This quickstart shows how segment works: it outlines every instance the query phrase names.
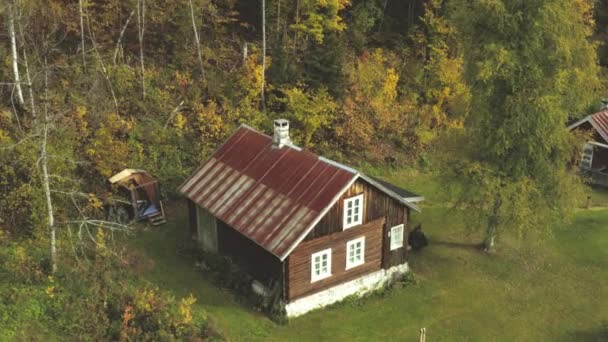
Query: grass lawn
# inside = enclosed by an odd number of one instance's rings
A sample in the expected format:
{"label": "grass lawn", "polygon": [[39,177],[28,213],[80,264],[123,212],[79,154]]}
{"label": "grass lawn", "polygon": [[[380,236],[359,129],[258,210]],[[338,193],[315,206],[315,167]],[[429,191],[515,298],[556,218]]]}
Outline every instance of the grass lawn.
{"label": "grass lawn", "polygon": [[[198,299],[196,308],[207,313],[216,328],[230,341],[287,341],[356,340],[416,341],[419,328],[426,327],[429,341],[599,341],[608,339],[601,331],[602,323],[608,325],[608,210],[580,210],[573,223],[555,229],[554,237],[539,243],[500,239],[497,255],[486,255],[473,246],[482,238],[464,230],[458,213],[449,211],[429,198],[415,219],[421,221],[431,243],[428,248],[411,256],[410,263],[418,281],[415,285],[394,289],[384,294],[314,312],[292,320],[288,325],[277,325],[264,316],[240,304],[229,291],[214,287],[204,274],[194,268],[194,261],[180,255],[179,250],[187,239],[186,207],[182,205],[171,208],[168,213],[169,223],[158,228],[151,228],[132,237],[133,245],[152,261],[142,275],[149,282],[177,296],[184,296],[193,293]],[[408,183],[410,189],[424,193],[435,193],[431,182]],[[407,177],[403,174],[390,174],[387,178],[398,184]],[[608,198],[598,192],[598,198]]]}

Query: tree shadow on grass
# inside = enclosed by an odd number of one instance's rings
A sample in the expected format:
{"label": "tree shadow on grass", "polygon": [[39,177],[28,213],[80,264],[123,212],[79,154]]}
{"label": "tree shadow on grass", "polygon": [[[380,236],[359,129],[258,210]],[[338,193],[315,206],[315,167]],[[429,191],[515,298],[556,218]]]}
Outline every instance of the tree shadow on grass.
{"label": "tree shadow on grass", "polygon": [[483,244],[481,243],[473,243],[461,242],[449,241],[435,240],[431,240],[429,243],[433,245],[443,246],[462,249],[469,250],[483,251]]}
{"label": "tree shadow on grass", "polygon": [[600,327],[594,330],[588,331],[577,330],[566,333],[559,341],[570,341],[593,342],[604,342],[608,341],[608,323],[604,327]]}

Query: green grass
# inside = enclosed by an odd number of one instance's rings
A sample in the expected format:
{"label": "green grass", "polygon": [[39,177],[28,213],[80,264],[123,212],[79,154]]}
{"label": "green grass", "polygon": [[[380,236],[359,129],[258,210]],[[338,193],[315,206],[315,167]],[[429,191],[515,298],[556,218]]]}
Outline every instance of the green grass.
{"label": "green grass", "polygon": [[[330,340],[367,341],[374,340],[397,341],[415,341],[420,327],[425,327],[430,341],[601,341],[601,325],[608,320],[608,210],[585,210],[578,212],[574,222],[555,229],[554,236],[543,241],[521,241],[502,238],[496,255],[485,255],[474,246],[482,237],[469,233],[462,227],[460,213],[449,211],[429,197],[422,213],[414,217],[422,223],[431,243],[428,248],[411,256],[410,264],[418,280],[417,284],[392,290],[384,294],[314,312],[292,320],[288,325],[277,325],[264,316],[237,302],[231,292],[215,287],[207,276],[194,268],[193,261],[179,254],[180,248],[187,239],[186,207],[180,204],[168,212],[170,224],[141,233],[133,238],[135,246],[153,261],[141,274],[146,280],[177,296],[193,293],[198,299],[196,309],[206,311],[214,326],[230,341],[313,341]],[[387,175],[387,179],[422,193],[436,193],[433,183],[412,171]],[[597,193],[600,199],[606,194]]]}

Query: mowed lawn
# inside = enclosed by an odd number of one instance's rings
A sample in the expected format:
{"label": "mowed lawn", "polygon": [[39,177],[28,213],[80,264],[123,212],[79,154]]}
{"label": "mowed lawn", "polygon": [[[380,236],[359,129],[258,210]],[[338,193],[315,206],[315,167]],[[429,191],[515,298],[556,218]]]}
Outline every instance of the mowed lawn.
{"label": "mowed lawn", "polygon": [[[580,210],[573,223],[554,228],[554,236],[540,241],[500,239],[498,253],[494,255],[483,254],[475,245],[482,238],[464,229],[459,218],[464,213],[452,212],[430,197],[421,214],[416,214],[414,220],[421,221],[431,246],[410,256],[410,264],[418,282],[414,285],[393,289],[383,294],[314,312],[292,320],[286,325],[277,325],[264,316],[239,303],[231,292],[214,286],[205,274],[195,269],[193,261],[180,253],[188,239],[186,205],[176,205],[168,211],[169,223],[158,228],[151,228],[132,237],[133,243],[143,256],[153,260],[141,275],[145,280],[177,296],[193,294],[198,298],[195,309],[204,311],[221,334],[231,341],[376,341],[416,341],[420,327],[426,327],[428,341],[603,341],[608,339],[601,327],[608,326],[608,210]],[[432,191],[425,185],[413,184],[410,189]]]}

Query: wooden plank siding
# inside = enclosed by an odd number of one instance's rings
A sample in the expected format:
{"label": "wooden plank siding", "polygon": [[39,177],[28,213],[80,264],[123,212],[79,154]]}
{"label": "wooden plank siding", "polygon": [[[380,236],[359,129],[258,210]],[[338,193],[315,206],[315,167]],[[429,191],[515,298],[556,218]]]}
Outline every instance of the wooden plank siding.
{"label": "wooden plank siding", "polygon": [[256,279],[266,285],[272,280],[281,280],[283,275],[283,263],[276,257],[219,219],[217,221],[219,254],[231,257],[229,258],[242,267],[248,273]]}
{"label": "wooden plank siding", "polygon": [[[286,299],[290,301],[331,287],[381,269],[384,218],[382,217],[345,231],[341,231],[303,242],[297,246],[287,259],[287,276]],[[311,282],[311,258],[312,254],[326,249],[331,247],[331,276],[315,282]],[[364,264],[346,270],[346,242],[365,235]]]}
{"label": "wooden plank siding", "polygon": [[[386,218],[386,223],[383,229],[382,239],[382,267],[385,268],[401,264],[407,261],[407,250],[406,250],[408,230],[407,224],[409,219],[409,208],[384,193],[362,179],[358,179],[339,199],[336,203],[319,222],[311,232],[304,240],[309,241],[331,234],[343,231],[343,205],[345,199],[361,194],[364,194],[363,224],[382,218]],[[404,235],[404,247],[390,251],[390,239],[389,234],[391,227],[395,226],[401,224],[405,224]],[[346,230],[357,229],[355,227]]]}
{"label": "wooden plank siding", "polygon": [[197,239],[197,222],[196,213],[197,207],[195,203],[189,199],[187,199],[188,207],[189,227],[191,238],[195,240]]}

